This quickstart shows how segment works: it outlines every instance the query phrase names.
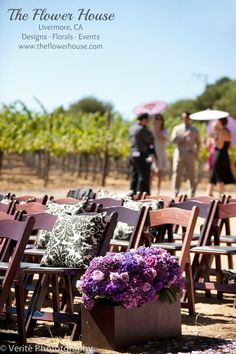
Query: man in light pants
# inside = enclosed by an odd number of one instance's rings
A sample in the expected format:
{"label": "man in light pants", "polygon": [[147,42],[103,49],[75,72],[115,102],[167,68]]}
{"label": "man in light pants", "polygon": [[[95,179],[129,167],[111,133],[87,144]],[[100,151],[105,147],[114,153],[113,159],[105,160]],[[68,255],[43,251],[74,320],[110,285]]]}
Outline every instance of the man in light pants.
{"label": "man in light pants", "polygon": [[190,112],[183,112],[181,116],[182,120],[182,123],[174,128],[171,135],[171,141],[176,145],[175,148],[173,158],[173,171],[172,182],[174,191],[176,196],[178,195],[181,183],[181,178],[183,174],[184,170],[186,170],[187,176],[190,182],[191,196],[194,196],[196,190],[195,167],[195,161],[198,157],[200,145],[200,140],[198,130],[194,127],[191,126],[190,117],[189,119]]}

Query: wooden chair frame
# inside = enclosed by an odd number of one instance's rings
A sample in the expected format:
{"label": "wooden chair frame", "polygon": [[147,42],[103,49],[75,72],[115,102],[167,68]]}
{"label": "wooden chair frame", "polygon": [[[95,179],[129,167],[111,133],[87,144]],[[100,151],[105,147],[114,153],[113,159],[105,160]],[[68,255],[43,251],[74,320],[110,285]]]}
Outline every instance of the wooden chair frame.
{"label": "wooden chair frame", "polygon": [[131,235],[129,241],[123,240],[116,240],[112,239],[110,243],[110,250],[111,252],[119,250],[120,247],[122,251],[128,251],[133,248],[136,248],[141,245],[142,241],[142,236],[147,217],[148,213],[148,208],[143,206],[140,210],[134,210],[127,208],[123,206],[116,206],[118,207],[103,208],[102,211],[105,211],[109,215],[114,212],[118,212],[118,217],[117,221],[125,223],[134,227]]}
{"label": "wooden chair frame", "polygon": [[[236,247],[226,246],[227,247],[220,246],[220,242],[221,224],[225,219],[229,219],[236,216],[236,202],[232,202],[234,203],[219,204],[215,221],[214,226],[214,245],[211,245],[208,240],[203,240],[202,246],[194,247],[190,250],[195,254],[194,258],[199,255],[199,260],[198,265],[195,270],[194,277],[194,285],[195,289],[200,290],[216,290],[218,293],[218,298],[222,299],[222,294],[225,292],[236,294],[236,285],[226,284],[222,283],[222,278],[221,255],[236,255]],[[211,272],[212,258],[215,257],[215,269],[216,281],[209,281],[209,275]],[[235,298],[234,306],[236,306],[236,300]]]}
{"label": "wooden chair frame", "polygon": [[[28,307],[26,326],[26,330],[28,334],[32,333],[36,324],[37,320],[53,321],[56,326],[63,322],[71,322],[75,324],[72,333],[72,338],[74,339],[80,325],[80,313],[74,313],[73,304],[73,300],[74,296],[72,284],[75,277],[80,277],[83,273],[85,271],[77,268],[51,267],[31,267],[24,270],[25,274],[38,274],[39,276],[34,292]],[[103,242],[100,247],[99,256],[104,256],[109,249],[109,246],[117,221],[118,214],[114,212],[106,217],[107,221],[106,229],[105,229]],[[50,288],[50,284],[52,284],[53,295],[52,299],[53,303],[52,305],[53,309],[53,313],[43,312],[41,311],[45,298]],[[62,299],[60,302],[59,289],[59,283],[60,279],[63,279],[65,286],[65,290],[62,295]]]}
{"label": "wooden chair frame", "polygon": [[188,307],[190,315],[194,315],[195,311],[194,291],[193,287],[191,266],[190,255],[190,246],[195,227],[197,220],[199,211],[198,207],[194,206],[191,211],[187,210],[183,210],[178,208],[166,208],[154,211],[155,210],[150,210],[149,213],[148,226],[152,227],[169,224],[176,224],[186,228],[186,231],[181,250],[179,258],[179,262],[181,269],[182,274],[185,269],[188,282],[187,290],[188,298],[188,303],[181,303],[182,307]]}
{"label": "wooden chair frame", "polygon": [[8,301],[9,294],[13,283],[15,287],[15,292],[17,312],[18,332],[19,332],[20,342],[24,344],[26,343],[25,318],[23,292],[23,275],[20,267],[20,263],[23,257],[24,251],[33,227],[34,221],[34,217],[27,217],[26,221],[21,221],[10,219],[0,220],[0,236],[11,241],[5,243],[6,250],[2,250],[2,255],[0,265],[1,282],[0,285],[0,311],[3,311],[4,306]]}

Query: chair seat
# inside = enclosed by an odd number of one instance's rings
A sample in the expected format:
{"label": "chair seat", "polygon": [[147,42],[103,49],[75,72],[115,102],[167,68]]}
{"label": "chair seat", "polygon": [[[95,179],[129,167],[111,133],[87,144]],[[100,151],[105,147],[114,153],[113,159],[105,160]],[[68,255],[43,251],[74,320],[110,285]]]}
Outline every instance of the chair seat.
{"label": "chair seat", "polygon": [[123,246],[127,246],[129,245],[129,241],[116,239],[112,239],[110,242],[110,245]]}
{"label": "chair seat", "polygon": [[[178,234],[174,233],[173,235],[173,239],[176,240],[181,240],[183,239],[182,234]],[[199,240],[200,234],[194,234],[192,238],[193,241],[195,241]]]}
{"label": "chair seat", "polygon": [[220,236],[220,240],[221,242],[230,243],[236,243],[236,236],[232,236],[228,235],[229,236]]}
{"label": "chair seat", "polygon": [[30,235],[29,240],[30,241],[36,241],[37,239],[37,235]]}
{"label": "chair seat", "polygon": [[26,249],[24,252],[24,255],[31,256],[43,256],[45,252],[45,249],[39,248],[28,248],[30,249]]}
{"label": "chair seat", "polygon": [[[37,263],[25,262],[21,262],[20,265],[21,269],[26,269],[32,267],[39,266],[41,265]],[[9,263],[7,262],[0,262],[0,270],[7,270],[9,265]]]}
{"label": "chair seat", "polygon": [[194,247],[190,249],[190,252],[195,253],[208,254],[212,254],[225,255],[236,254],[236,247],[230,247],[224,246],[226,247],[220,246],[201,246],[197,247]]}
{"label": "chair seat", "polygon": [[77,268],[59,267],[47,267],[41,266],[38,264],[32,263],[32,266],[25,269],[26,274],[27,273],[38,274],[46,274],[51,275],[51,274],[55,275],[58,274],[73,273],[77,274],[76,273],[80,274],[80,272],[84,272],[86,270]]}
{"label": "chair seat", "polygon": [[152,243],[152,247],[159,248],[161,248],[169,250],[173,250],[177,251],[182,249],[182,243],[168,242],[164,242],[162,243]]}

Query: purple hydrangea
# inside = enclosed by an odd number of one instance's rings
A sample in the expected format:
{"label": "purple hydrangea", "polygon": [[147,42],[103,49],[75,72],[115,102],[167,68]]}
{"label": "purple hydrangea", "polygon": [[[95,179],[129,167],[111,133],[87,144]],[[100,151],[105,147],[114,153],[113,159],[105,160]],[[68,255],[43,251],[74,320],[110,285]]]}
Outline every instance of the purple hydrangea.
{"label": "purple hydrangea", "polygon": [[77,287],[82,291],[82,301],[87,310],[91,310],[95,302],[101,299],[108,299],[114,303],[121,305],[126,308],[138,307],[156,299],[158,297],[163,298],[163,293],[170,291],[172,295],[180,293],[183,288],[183,282],[180,267],[178,261],[165,250],[160,248],[154,248],[141,247],[122,254],[111,253],[103,257],[97,257],[92,260],[85,273],[77,283]]}

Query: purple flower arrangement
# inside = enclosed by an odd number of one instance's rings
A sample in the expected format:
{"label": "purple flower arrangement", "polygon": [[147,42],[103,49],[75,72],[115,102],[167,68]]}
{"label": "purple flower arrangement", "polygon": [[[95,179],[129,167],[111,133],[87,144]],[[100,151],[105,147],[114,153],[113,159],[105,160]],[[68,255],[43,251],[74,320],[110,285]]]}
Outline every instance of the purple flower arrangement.
{"label": "purple flower arrangement", "polygon": [[139,307],[158,298],[164,301],[168,300],[173,304],[176,300],[176,296],[183,288],[183,282],[180,267],[178,261],[165,250],[160,248],[151,248],[139,247],[138,249],[123,253],[111,253],[103,257],[96,257],[90,263],[85,273],[77,283],[77,287],[82,291],[82,302],[87,310],[91,310],[96,302],[109,302],[114,304],[121,305],[126,308],[130,308]]}

